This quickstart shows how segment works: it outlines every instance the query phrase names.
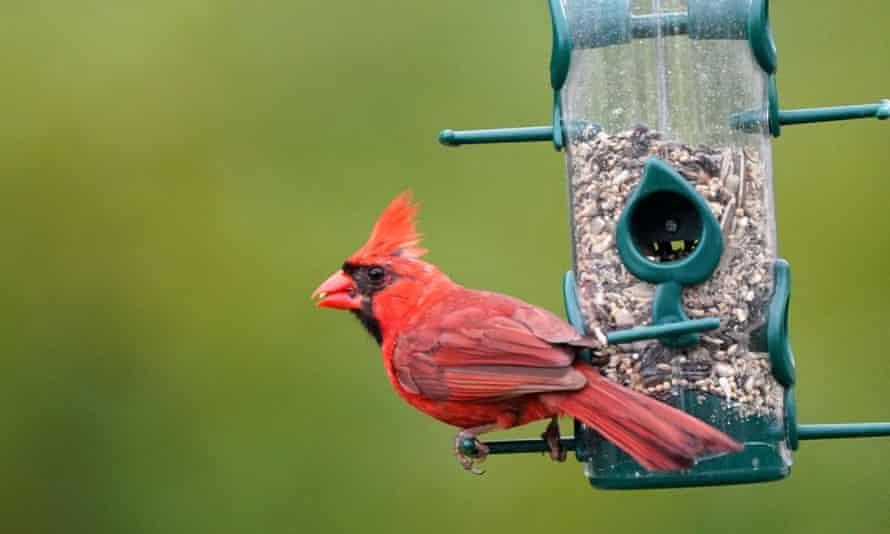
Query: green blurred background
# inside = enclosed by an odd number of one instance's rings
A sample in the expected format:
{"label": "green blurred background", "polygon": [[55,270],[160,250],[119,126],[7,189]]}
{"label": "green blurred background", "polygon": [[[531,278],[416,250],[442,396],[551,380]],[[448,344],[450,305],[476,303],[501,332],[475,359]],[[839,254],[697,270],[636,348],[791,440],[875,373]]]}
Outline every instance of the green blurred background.
{"label": "green blurred background", "polygon": [[[448,3],[165,0],[138,2],[3,2],[0,26],[0,269],[3,291],[0,354],[0,531],[11,532],[221,533],[226,532],[860,532],[886,531],[890,512],[890,440],[803,443],[789,480],[766,485],[675,491],[613,493],[592,491],[574,460],[558,466],[539,456],[493,457],[485,477],[472,477],[457,467],[450,451],[453,430],[409,409],[390,389],[375,344],[348,315],[313,308],[308,295],[365,238],[376,215],[395,193],[410,186],[424,205],[420,220],[433,261],[465,285],[507,292],[561,313],[560,276],[569,266],[563,157],[546,144],[445,149],[436,143],[438,129],[541,124],[549,120],[549,23],[545,3],[454,0]],[[890,229],[890,122],[862,121],[787,128],[774,145],[780,248],[794,270],[793,339],[799,367],[798,401],[803,422],[890,420],[887,312]],[[879,0],[848,2],[774,1],[773,22],[780,54],[779,86],[784,107],[874,102],[890,95],[890,6]],[[539,425],[502,435],[538,435]]]}

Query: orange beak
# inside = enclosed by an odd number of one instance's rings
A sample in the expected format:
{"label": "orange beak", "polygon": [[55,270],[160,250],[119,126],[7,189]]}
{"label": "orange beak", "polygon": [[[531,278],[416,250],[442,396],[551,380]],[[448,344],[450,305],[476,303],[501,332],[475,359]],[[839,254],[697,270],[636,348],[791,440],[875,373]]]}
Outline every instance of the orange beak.
{"label": "orange beak", "polygon": [[361,308],[361,298],[356,293],[356,289],[353,280],[341,270],[332,275],[315,290],[312,295],[312,299],[319,298],[315,306],[338,309],[351,310],[356,310]]}

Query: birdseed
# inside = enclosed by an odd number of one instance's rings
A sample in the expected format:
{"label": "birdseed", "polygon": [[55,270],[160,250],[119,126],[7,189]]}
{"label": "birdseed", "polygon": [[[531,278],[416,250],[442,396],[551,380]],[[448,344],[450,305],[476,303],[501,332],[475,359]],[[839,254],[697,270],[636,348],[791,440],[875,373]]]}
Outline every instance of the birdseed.
{"label": "birdseed", "polygon": [[[665,400],[689,389],[720,397],[741,416],[781,414],[783,391],[772,375],[765,334],[768,305],[772,291],[772,264],[775,254],[770,217],[771,197],[758,150],[752,148],[692,146],[666,140],[660,132],[641,126],[613,135],[589,129],[568,145],[575,251],[575,265],[580,304],[589,332],[603,339],[603,332],[650,324],[654,286],[631,275],[619,258],[613,235],[626,199],[638,185],[646,159],[655,155],[670,164],[704,197],[720,225],[724,236],[724,253],[714,274],[702,284],[683,287],[683,307],[690,318],[720,317],[720,329],[704,333],[698,345],[682,349],[670,349],[653,340],[604,347],[602,357],[609,359],[602,371],[608,378],[642,392]],[[650,258],[659,261],[677,260],[689,251],[670,249]]]}

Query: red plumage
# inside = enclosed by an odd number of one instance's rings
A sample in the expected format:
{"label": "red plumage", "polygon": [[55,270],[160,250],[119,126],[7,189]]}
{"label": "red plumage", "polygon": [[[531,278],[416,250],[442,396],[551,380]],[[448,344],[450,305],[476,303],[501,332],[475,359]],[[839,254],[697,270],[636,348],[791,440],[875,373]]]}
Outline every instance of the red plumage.
{"label": "red plumage", "polygon": [[371,257],[387,256],[397,254],[403,257],[419,258],[425,254],[426,250],[415,246],[420,242],[421,236],[416,230],[415,218],[418,208],[417,204],[411,204],[409,192],[403,192],[394,199],[381,215],[373,228],[368,240],[364,245],[353,254],[349,261],[358,262]]}
{"label": "red plumage", "polygon": [[[425,251],[415,246],[421,241],[413,223],[417,208],[404,193],[390,204],[377,222],[367,243],[348,259],[342,268],[317,289],[321,306],[352,310],[380,342],[386,371],[398,394],[414,407],[446,423],[465,429],[458,439],[497,428],[508,428],[564,414],[578,418],[621,448],[648,470],[671,470],[689,468],[699,457],[740,450],[740,444],[701,421],[658,401],[605,379],[596,369],[574,357],[579,349],[598,347],[596,340],[579,335],[572,327],[551,313],[505,295],[468,289],[453,282],[430,263],[418,259]],[[459,456],[469,470],[474,461]]]}

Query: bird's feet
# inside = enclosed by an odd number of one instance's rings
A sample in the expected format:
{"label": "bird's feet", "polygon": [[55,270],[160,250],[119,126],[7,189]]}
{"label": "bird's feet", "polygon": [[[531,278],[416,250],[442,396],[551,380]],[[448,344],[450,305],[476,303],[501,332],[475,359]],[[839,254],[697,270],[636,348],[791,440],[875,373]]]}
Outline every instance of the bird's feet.
{"label": "bird's feet", "polygon": [[560,435],[558,419],[559,418],[553,417],[541,437],[547,444],[550,450],[550,456],[553,461],[564,462],[567,457],[567,451],[560,445]]}
{"label": "bird's feet", "polygon": [[484,474],[485,470],[479,468],[478,464],[484,463],[489,453],[489,448],[479,440],[473,430],[464,430],[456,435],[454,443],[454,452],[457,459],[461,466],[466,470],[474,474],[479,475]]}

